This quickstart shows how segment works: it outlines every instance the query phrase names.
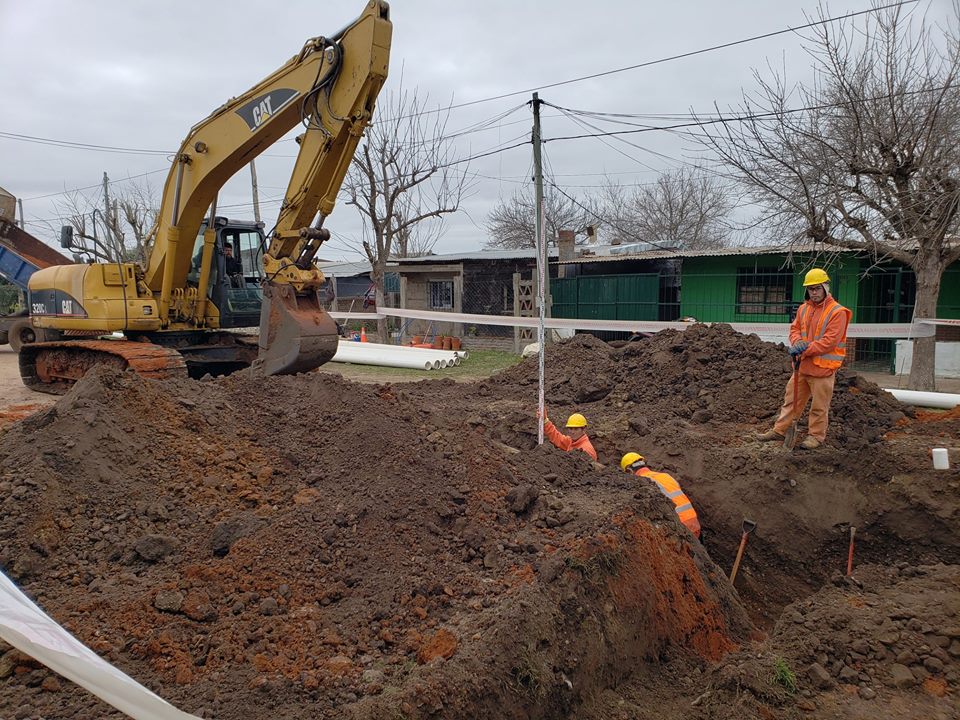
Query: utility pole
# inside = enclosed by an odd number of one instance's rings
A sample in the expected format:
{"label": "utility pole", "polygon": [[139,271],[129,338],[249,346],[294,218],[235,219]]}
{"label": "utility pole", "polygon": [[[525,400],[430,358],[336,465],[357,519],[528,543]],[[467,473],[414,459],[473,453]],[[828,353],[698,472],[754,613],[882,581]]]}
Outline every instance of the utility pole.
{"label": "utility pole", "polygon": [[261,220],[258,190],[257,178],[255,165],[255,161],[251,158],[250,165],[252,192],[254,215],[255,221],[259,223]]}
{"label": "utility pole", "polygon": [[112,232],[111,215],[111,206],[109,194],[109,179],[106,171],[104,171],[103,176],[104,216],[105,232],[109,245],[113,247],[114,251],[119,253],[116,258],[116,262],[123,262],[122,251],[119,251],[116,234]]}
{"label": "utility pole", "polygon": [[537,300],[539,321],[537,339],[539,349],[538,424],[538,444],[543,444],[543,422],[545,418],[544,375],[545,337],[545,287],[547,274],[546,269],[547,258],[546,254],[543,184],[541,148],[540,106],[541,102],[536,91],[532,97],[533,117],[534,117],[532,138],[533,148],[535,193],[536,199],[536,238],[538,282],[537,287]]}
{"label": "utility pole", "polygon": [[18,198],[17,200],[17,204],[19,211],[19,218],[20,216],[19,226],[21,229],[25,229],[24,213],[23,208],[23,204],[22,199]]}

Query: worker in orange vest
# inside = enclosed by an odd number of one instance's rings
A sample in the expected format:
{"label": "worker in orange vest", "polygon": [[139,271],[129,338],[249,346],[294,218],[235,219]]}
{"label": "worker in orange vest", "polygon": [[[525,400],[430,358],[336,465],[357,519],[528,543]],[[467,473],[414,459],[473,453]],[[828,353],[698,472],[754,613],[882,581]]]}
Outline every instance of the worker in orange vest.
{"label": "worker in orange vest", "polygon": [[560,432],[548,417],[543,417],[544,434],[555,447],[568,452],[572,450],[581,450],[591,457],[595,462],[599,458],[586,432],[587,420],[580,412],[570,415],[566,423],[566,427],[569,431],[569,435]]}
{"label": "worker in orange vest", "polygon": [[799,371],[798,384],[798,396],[795,403],[793,374],[787,384],[784,401],[773,429],[755,437],[761,441],[783,440],[789,427],[801,414],[812,395],[812,402],[808,420],[808,435],[799,446],[805,449],[814,450],[825,441],[828,424],[828,416],[837,371],[841,366],[846,355],[846,333],[853,313],[834,299],[829,292],[829,276],[823,269],[813,268],[804,277],[805,301],[800,307],[790,329],[789,338],[791,344],[788,351],[795,361],[795,373]]}
{"label": "worker in orange vest", "polygon": [[646,478],[656,483],[661,493],[673,502],[677,516],[693,535],[699,539],[701,535],[701,527],[696,513],[689,499],[683,491],[677,481],[670,475],[666,473],[653,471],[647,466],[643,456],[635,452],[631,452],[624,455],[620,462],[621,469],[627,472],[633,472],[636,476]]}

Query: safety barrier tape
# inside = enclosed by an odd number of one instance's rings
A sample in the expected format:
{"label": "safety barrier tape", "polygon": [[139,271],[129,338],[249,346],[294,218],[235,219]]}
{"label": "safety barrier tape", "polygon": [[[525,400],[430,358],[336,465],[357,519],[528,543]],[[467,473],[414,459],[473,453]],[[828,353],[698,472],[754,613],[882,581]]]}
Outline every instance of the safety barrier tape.
{"label": "safety barrier tape", "polygon": [[939,325],[954,326],[960,326],[960,319],[921,319],[916,321],[925,324]]}
{"label": "safety barrier tape", "polygon": [[197,716],[182,712],[101,658],[75,638],[40,609],[4,574],[0,571],[0,637],[11,645],[86,689],[112,706],[136,720],[200,720]]}
{"label": "safety barrier tape", "polygon": [[[474,325],[494,325],[536,328],[539,322],[537,317],[503,316],[444,312],[395,308],[384,308],[378,313],[350,313],[336,312],[330,313],[336,320],[369,321],[392,317],[440,322],[450,322]],[[557,329],[633,332],[657,332],[668,329],[685,330],[693,324],[686,322],[635,321],[600,320],[559,318],[545,318],[545,328]],[[935,335],[935,329],[926,321],[922,320],[911,323],[854,323],[849,325],[847,335],[851,338],[908,338],[929,337]],[[786,335],[790,326],[786,323],[734,323],[729,323],[735,331],[747,334],[755,333],[759,335]]]}

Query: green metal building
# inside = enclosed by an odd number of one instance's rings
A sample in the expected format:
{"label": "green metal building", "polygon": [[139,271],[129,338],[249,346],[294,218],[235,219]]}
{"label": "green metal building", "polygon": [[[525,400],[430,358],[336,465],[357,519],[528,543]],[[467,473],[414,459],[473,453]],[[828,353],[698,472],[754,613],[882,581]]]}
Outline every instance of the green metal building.
{"label": "green metal building", "polygon": [[[912,270],[894,261],[878,264],[854,251],[835,249],[828,252],[780,247],[752,248],[728,248],[706,251],[651,251],[627,254],[586,255],[555,263],[557,277],[551,280],[553,317],[628,320],[676,320],[689,317],[702,322],[739,322],[788,323],[803,298],[802,275],[812,267],[825,267],[831,278],[831,293],[853,312],[853,321],[863,323],[910,322],[917,288]],[[960,263],[953,264],[943,276],[938,307],[938,318],[960,318]],[[856,349],[856,361],[886,367],[893,361],[893,339],[858,341]],[[944,328],[937,339],[960,340]]]}

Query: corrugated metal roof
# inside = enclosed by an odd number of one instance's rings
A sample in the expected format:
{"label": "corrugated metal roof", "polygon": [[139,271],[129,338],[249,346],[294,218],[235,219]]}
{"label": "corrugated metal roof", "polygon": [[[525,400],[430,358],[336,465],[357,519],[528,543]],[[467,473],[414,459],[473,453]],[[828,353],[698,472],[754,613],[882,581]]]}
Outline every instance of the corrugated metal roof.
{"label": "corrugated metal roof", "polygon": [[[395,266],[399,264],[418,263],[445,263],[460,262],[466,260],[481,260],[536,259],[536,251],[530,247],[529,249],[507,250],[484,250],[468,252],[430,255],[412,258],[400,258],[391,261],[390,265]],[[548,248],[548,257],[558,257],[557,248]]]}
{"label": "corrugated metal roof", "polygon": [[[588,264],[604,262],[614,262],[628,260],[648,260],[711,257],[765,255],[800,253],[858,253],[862,251],[821,244],[789,245],[770,246],[734,247],[698,250],[653,250],[634,253],[616,254],[580,255],[573,260],[557,261],[551,264]],[[602,252],[608,248],[598,249]]]}
{"label": "corrugated metal roof", "polygon": [[333,262],[317,263],[318,267],[326,276],[335,277],[348,277],[369,274],[371,267],[369,262],[364,261],[358,262]]}

